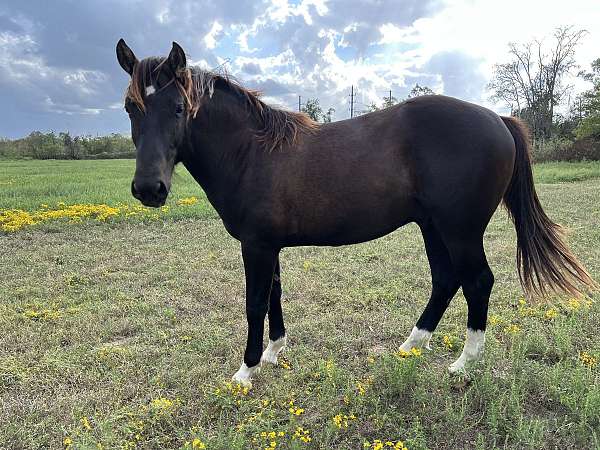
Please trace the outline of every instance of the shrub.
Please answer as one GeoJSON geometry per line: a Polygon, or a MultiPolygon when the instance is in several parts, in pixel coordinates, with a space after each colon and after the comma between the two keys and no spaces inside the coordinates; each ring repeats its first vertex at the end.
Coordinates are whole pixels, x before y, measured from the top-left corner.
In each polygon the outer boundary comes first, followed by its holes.
{"type": "Polygon", "coordinates": [[[534,143],[532,154],[534,162],[567,161],[571,162],[575,161],[594,160],[600,160],[600,140],[590,137],[572,141],[565,138],[553,138],[543,141],[538,141],[534,143]]]}

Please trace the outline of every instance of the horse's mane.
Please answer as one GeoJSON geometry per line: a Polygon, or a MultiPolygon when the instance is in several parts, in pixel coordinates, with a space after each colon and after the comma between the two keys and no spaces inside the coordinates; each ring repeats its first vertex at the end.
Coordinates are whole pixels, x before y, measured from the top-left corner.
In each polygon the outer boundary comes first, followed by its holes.
{"type": "Polygon", "coordinates": [[[226,72],[220,73],[204,70],[198,67],[187,67],[175,75],[166,65],[166,58],[151,57],[138,62],[134,68],[132,78],[126,91],[126,96],[144,112],[145,87],[155,83],[163,70],[170,74],[170,81],[158,86],[158,91],[172,83],[176,85],[185,100],[188,119],[195,118],[203,103],[211,98],[216,88],[228,91],[240,98],[250,113],[257,119],[261,126],[256,132],[257,139],[269,152],[286,145],[291,145],[296,142],[300,134],[312,132],[318,128],[318,123],[314,121],[306,114],[282,110],[268,105],[261,100],[259,91],[244,88],[240,83],[231,77],[226,72]]]}

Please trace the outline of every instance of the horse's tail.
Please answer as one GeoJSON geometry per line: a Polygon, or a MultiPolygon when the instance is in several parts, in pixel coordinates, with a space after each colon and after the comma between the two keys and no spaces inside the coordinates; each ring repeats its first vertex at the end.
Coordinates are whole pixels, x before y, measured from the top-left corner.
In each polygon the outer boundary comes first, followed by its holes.
{"type": "Polygon", "coordinates": [[[563,239],[564,230],[547,216],[540,203],[534,187],[530,153],[529,132],[525,124],[518,119],[511,117],[501,117],[514,138],[516,149],[515,163],[512,178],[503,199],[516,228],[517,238],[517,265],[521,284],[527,294],[532,295],[544,296],[548,290],[555,292],[562,292],[577,296],[581,295],[585,288],[596,289],[598,286],[583,266],[573,254],[563,239]]]}

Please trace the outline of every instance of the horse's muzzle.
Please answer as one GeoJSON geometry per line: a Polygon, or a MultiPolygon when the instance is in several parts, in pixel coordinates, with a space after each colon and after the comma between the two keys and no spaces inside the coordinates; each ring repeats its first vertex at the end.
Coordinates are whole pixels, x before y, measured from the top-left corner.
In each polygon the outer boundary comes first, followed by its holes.
{"type": "Polygon", "coordinates": [[[165,183],[159,180],[158,181],[144,180],[137,180],[133,179],[131,186],[131,190],[133,197],[139,200],[144,206],[151,207],[159,207],[165,204],[168,194],[168,189],[165,183]]]}

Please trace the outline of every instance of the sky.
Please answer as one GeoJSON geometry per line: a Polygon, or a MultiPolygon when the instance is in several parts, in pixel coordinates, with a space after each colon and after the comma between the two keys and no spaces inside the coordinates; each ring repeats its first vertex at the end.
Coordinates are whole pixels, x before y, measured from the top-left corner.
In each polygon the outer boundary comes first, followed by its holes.
{"type": "MultiPolygon", "coordinates": [[[[17,138],[36,130],[89,134],[130,133],[127,115],[123,110],[123,93],[129,78],[116,62],[115,49],[118,39],[123,37],[139,59],[154,55],[167,55],[174,40],[185,49],[189,63],[208,69],[223,67],[247,87],[261,90],[267,103],[296,110],[299,94],[304,99],[318,97],[323,108],[335,107],[334,120],[349,118],[349,89],[355,85],[357,111],[391,93],[399,99],[405,98],[416,83],[430,87],[436,92],[481,104],[501,113],[507,111],[502,104],[494,104],[486,87],[493,73],[493,65],[508,61],[508,43],[548,37],[556,27],[568,25],[588,31],[577,51],[577,62],[581,69],[589,69],[591,61],[600,57],[600,2],[596,0],[501,0],[128,0],[55,0],[51,1],[3,0],[0,6],[0,137],[17,138]]],[[[585,89],[585,82],[572,77],[575,91],[585,89]]]]}

